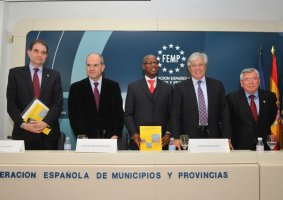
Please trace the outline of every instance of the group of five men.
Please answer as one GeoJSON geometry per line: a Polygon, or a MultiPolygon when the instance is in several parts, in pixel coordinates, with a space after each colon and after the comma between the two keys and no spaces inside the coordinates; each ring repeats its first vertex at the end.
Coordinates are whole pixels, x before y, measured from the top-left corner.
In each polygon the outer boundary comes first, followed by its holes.
{"type": "MultiPolygon", "coordinates": [[[[190,75],[187,80],[178,83],[174,87],[158,79],[159,60],[153,55],[146,55],[143,60],[142,66],[144,77],[128,85],[127,95],[125,105],[125,111],[123,111],[121,91],[118,83],[102,76],[105,66],[102,55],[93,52],[87,56],[86,63],[87,78],[72,84],[70,88],[68,100],[68,111],[71,128],[76,136],[83,134],[90,138],[121,138],[124,123],[131,138],[128,149],[138,150],[141,142],[139,131],[139,126],[162,126],[162,145],[165,150],[169,144],[170,137],[174,137],[174,145],[180,150],[179,135],[188,134],[190,138],[228,138],[230,142],[230,148],[254,150],[258,137],[262,137],[265,144],[265,148],[269,149],[265,141],[267,136],[270,132],[270,127],[275,119],[277,110],[275,93],[259,89],[260,82],[258,71],[253,68],[244,69],[240,75],[241,89],[226,96],[224,86],[220,81],[206,76],[206,71],[208,59],[205,53],[195,52],[188,59],[187,64],[190,75]]],[[[60,74],[50,69],[43,67],[48,55],[48,46],[43,40],[35,40],[31,44],[27,52],[30,59],[29,65],[10,69],[7,90],[7,110],[14,123],[12,138],[25,140],[26,149],[56,149],[57,139],[60,133],[58,120],[62,107],[62,92],[60,74]],[[34,74],[38,74],[40,85],[40,94],[37,98],[49,107],[49,112],[43,121],[36,121],[28,123],[24,122],[21,116],[23,111],[35,97],[34,80],[34,74]],[[40,133],[47,127],[51,127],[51,132],[47,135],[40,133]]]]}

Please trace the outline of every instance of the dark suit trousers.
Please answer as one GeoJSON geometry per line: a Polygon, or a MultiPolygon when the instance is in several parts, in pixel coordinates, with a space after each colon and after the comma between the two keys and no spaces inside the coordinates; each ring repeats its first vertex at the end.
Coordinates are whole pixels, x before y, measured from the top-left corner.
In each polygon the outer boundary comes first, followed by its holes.
{"type": "Polygon", "coordinates": [[[198,126],[197,131],[198,138],[209,138],[209,130],[207,126],[198,126]]]}
{"type": "Polygon", "coordinates": [[[57,150],[58,142],[59,141],[55,140],[50,141],[45,138],[47,137],[41,134],[36,135],[38,136],[32,138],[32,139],[25,140],[25,149],[28,150],[57,150]]]}

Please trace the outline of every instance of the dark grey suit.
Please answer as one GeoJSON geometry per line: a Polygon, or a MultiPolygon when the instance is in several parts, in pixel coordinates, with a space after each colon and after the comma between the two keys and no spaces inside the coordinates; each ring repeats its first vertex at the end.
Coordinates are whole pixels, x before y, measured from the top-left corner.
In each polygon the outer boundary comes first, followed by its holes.
{"type": "Polygon", "coordinates": [[[128,130],[130,135],[137,133],[139,134],[139,126],[161,126],[163,136],[168,130],[170,133],[170,114],[172,95],[173,91],[172,87],[168,84],[158,79],[154,93],[152,95],[150,92],[147,84],[145,78],[139,80],[130,84],[129,83],[127,94],[125,108],[125,124],[128,130]]]}
{"type": "MultiPolygon", "coordinates": [[[[183,81],[177,84],[174,89],[173,102],[172,112],[171,116],[172,122],[172,134],[177,140],[181,134],[188,134],[190,138],[198,138],[202,137],[198,132],[199,119],[197,98],[191,77],[189,77],[188,80],[183,81]]],[[[206,81],[208,102],[208,128],[209,132],[208,137],[211,138],[221,138],[219,137],[227,138],[231,138],[231,127],[229,119],[229,112],[225,97],[225,92],[223,84],[219,81],[211,78],[206,77],[206,81]]]]}
{"type": "MultiPolygon", "coordinates": [[[[43,120],[51,127],[51,131],[48,136],[43,134],[37,134],[26,131],[20,127],[23,122],[21,115],[25,108],[31,103],[34,98],[32,79],[30,72],[29,65],[22,67],[18,67],[10,69],[9,73],[7,89],[7,110],[11,118],[14,122],[14,126],[12,134],[12,138],[18,140],[25,140],[26,144],[26,149],[30,149],[29,144],[33,140],[40,140],[44,142],[47,149],[48,149],[48,142],[55,144],[57,140],[60,135],[60,131],[58,119],[60,115],[62,107],[62,100],[63,96],[61,82],[60,74],[53,70],[43,67],[42,75],[41,88],[39,100],[43,102],[49,109],[48,115],[43,120]]],[[[38,147],[31,147],[33,149],[38,147]]],[[[41,147],[37,148],[41,149],[41,147]]]]}
{"type": "Polygon", "coordinates": [[[241,89],[227,95],[228,104],[230,109],[231,120],[233,132],[233,137],[232,142],[234,149],[246,149],[255,150],[257,141],[257,137],[262,137],[265,145],[265,149],[269,149],[266,143],[266,138],[270,133],[270,128],[276,117],[277,110],[276,103],[276,97],[274,93],[268,91],[262,90],[258,90],[259,100],[259,113],[257,122],[256,123],[253,117],[244,90],[241,89]]]}

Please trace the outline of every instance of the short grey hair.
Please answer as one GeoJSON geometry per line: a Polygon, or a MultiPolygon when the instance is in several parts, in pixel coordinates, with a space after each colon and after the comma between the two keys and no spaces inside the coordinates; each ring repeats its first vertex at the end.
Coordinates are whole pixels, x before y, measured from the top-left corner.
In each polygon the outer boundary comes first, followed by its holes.
{"type": "Polygon", "coordinates": [[[205,65],[207,65],[208,59],[207,55],[205,53],[197,52],[193,52],[195,53],[191,54],[187,61],[187,66],[189,67],[191,62],[195,61],[196,59],[201,58],[204,60],[205,65]]]}
{"type": "MultiPolygon", "coordinates": [[[[103,56],[99,53],[95,52],[92,52],[88,54],[86,58],[86,62],[87,62],[88,57],[92,55],[96,55],[100,57],[101,63],[102,64],[104,64],[104,60],[103,56]]],[[[86,63],[86,64],[87,64],[88,63],[86,63]]]]}
{"type": "Polygon", "coordinates": [[[240,74],[240,80],[243,80],[243,75],[247,73],[257,72],[256,73],[259,78],[259,73],[257,69],[255,68],[245,68],[247,69],[243,69],[240,74]]]}

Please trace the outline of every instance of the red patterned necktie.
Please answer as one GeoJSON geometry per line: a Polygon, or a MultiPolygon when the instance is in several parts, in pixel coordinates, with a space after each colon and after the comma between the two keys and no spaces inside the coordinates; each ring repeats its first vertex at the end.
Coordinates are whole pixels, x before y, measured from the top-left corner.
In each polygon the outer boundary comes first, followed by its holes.
{"type": "Polygon", "coordinates": [[[93,91],[95,99],[97,111],[99,110],[99,106],[100,96],[98,89],[98,85],[99,83],[98,82],[94,82],[95,87],[94,87],[93,91]]]}
{"type": "Polygon", "coordinates": [[[38,68],[34,68],[33,83],[34,94],[35,98],[39,98],[40,94],[40,87],[39,78],[37,73],[39,70],[38,68]]]}
{"type": "Polygon", "coordinates": [[[253,95],[251,95],[249,96],[250,100],[250,107],[254,120],[257,122],[258,117],[257,108],[254,100],[255,96],[253,95]]]}
{"type": "Polygon", "coordinates": [[[149,89],[151,93],[154,93],[155,87],[154,89],[154,84],[155,80],[149,80],[147,81],[151,84],[150,85],[149,89]]]}

